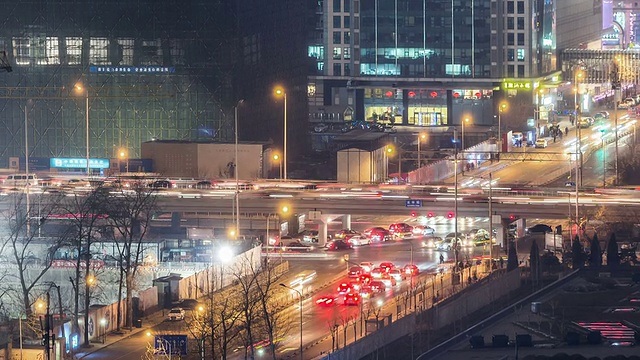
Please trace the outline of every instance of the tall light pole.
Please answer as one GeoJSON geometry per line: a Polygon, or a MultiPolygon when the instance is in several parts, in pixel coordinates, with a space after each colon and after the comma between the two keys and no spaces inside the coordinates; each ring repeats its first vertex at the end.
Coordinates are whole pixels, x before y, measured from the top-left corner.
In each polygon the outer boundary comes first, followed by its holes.
{"type": "Polygon", "coordinates": [[[303,360],[303,336],[302,338],[303,332],[303,300],[302,293],[298,290],[286,285],[282,283],[279,285],[295,292],[299,295],[300,319],[300,360],[303,360]]]}
{"type": "Polygon", "coordinates": [[[287,123],[287,96],[286,91],[282,88],[279,87],[275,89],[275,95],[283,97],[284,115],[284,123],[283,154],[284,169],[283,178],[285,180],[287,180],[287,123]]]}
{"type": "Polygon", "coordinates": [[[417,172],[418,184],[421,184],[421,177],[420,173],[421,163],[421,141],[426,140],[427,136],[425,133],[420,133],[419,135],[418,133],[417,146],[417,172]]]}
{"type": "Polygon", "coordinates": [[[90,168],[89,161],[90,157],[89,138],[89,92],[87,87],[83,87],[80,83],[75,85],[75,90],[80,93],[84,93],[85,97],[85,131],[86,131],[85,135],[86,145],[85,143],[86,149],[86,172],[87,176],[90,176],[90,168]]]}
{"type": "Polygon", "coordinates": [[[234,148],[235,156],[234,162],[235,184],[235,216],[236,236],[238,235],[240,230],[239,217],[239,174],[238,167],[239,163],[238,154],[238,107],[245,101],[241,98],[236,104],[234,108],[234,122],[235,144],[235,150],[234,148]]]}
{"type": "Polygon", "coordinates": [[[465,146],[465,134],[464,136],[465,130],[465,123],[469,123],[470,122],[470,118],[466,117],[462,122],[462,131],[461,148],[464,158],[465,146]]]}
{"type": "Polygon", "coordinates": [[[282,172],[282,160],[280,155],[278,154],[274,154],[272,158],[274,158],[272,159],[278,163],[279,171],[279,180],[282,180],[283,173],[282,172]]]}
{"type": "Polygon", "coordinates": [[[503,102],[499,105],[498,118],[498,139],[500,148],[498,152],[502,152],[502,142],[501,123],[501,117],[502,113],[506,110],[507,106],[507,102],[503,102]]]}
{"type": "MultiPolygon", "coordinates": [[[[575,113],[576,135],[576,156],[575,163],[576,169],[575,173],[576,198],[575,210],[576,236],[579,236],[578,228],[579,222],[579,189],[580,183],[582,179],[580,175],[582,158],[581,153],[580,123],[580,106],[578,102],[579,96],[579,82],[583,75],[582,71],[578,69],[575,74],[575,83],[576,87],[575,92],[575,113]]],[[[571,240],[573,245],[573,238],[572,240],[571,240]]]]}
{"type": "MultiPolygon", "coordinates": [[[[620,89],[619,66],[618,62],[622,62],[620,56],[616,56],[614,63],[615,71],[613,72],[614,78],[610,80],[613,82],[614,100],[614,116],[615,156],[615,185],[618,185],[620,183],[619,178],[619,166],[618,157],[619,153],[618,144],[618,102],[620,97],[620,89]]],[[[634,139],[635,142],[635,136],[634,139]]]]}
{"type": "MultiPolygon", "coordinates": [[[[606,188],[606,145],[604,137],[605,135],[605,130],[601,128],[600,133],[601,131],[602,151],[602,155],[603,175],[603,188],[606,188]]],[[[618,139],[616,137],[615,141],[617,142],[618,139]]]]}
{"type": "Polygon", "coordinates": [[[25,160],[26,184],[26,238],[29,239],[31,233],[30,224],[30,183],[31,181],[29,177],[29,157],[28,134],[28,105],[29,101],[25,105],[25,116],[24,120],[25,142],[25,160]]]}

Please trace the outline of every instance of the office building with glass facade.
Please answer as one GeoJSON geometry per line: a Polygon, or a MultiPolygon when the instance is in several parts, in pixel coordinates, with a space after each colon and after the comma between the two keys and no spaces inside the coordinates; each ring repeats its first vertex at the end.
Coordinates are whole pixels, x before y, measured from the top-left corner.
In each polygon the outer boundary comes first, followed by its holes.
{"type": "Polygon", "coordinates": [[[84,158],[86,149],[86,133],[88,124],[90,154],[92,158],[115,158],[124,150],[129,158],[139,158],[141,143],[153,139],[225,141],[233,139],[233,118],[229,62],[233,49],[234,13],[230,3],[215,0],[62,1],[37,0],[18,6],[4,4],[0,13],[0,51],[5,50],[14,71],[0,74],[0,126],[7,131],[0,132],[0,167],[7,167],[9,157],[24,157],[26,138],[30,157],[84,158]]]}

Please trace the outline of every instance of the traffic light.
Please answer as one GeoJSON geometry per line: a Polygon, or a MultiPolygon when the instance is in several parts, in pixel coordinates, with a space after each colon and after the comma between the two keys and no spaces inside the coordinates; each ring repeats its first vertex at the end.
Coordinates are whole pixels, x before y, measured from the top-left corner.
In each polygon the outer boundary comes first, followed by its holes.
{"type": "Polygon", "coordinates": [[[516,220],[520,219],[520,216],[512,214],[509,217],[510,222],[516,221],[516,220]]]}
{"type": "Polygon", "coordinates": [[[427,215],[428,218],[433,218],[435,216],[433,212],[428,212],[427,215]]]}
{"type": "Polygon", "coordinates": [[[410,217],[414,217],[414,218],[418,216],[417,212],[416,211],[412,211],[410,215],[412,216],[410,217]]]}
{"type": "Polygon", "coordinates": [[[45,346],[45,345],[49,344],[49,339],[50,341],[49,335],[50,337],[49,333],[45,332],[42,336],[41,342],[41,346],[45,346]]]}
{"type": "Polygon", "coordinates": [[[447,214],[447,218],[450,219],[451,219],[455,217],[455,213],[453,212],[448,212],[447,214]]]}

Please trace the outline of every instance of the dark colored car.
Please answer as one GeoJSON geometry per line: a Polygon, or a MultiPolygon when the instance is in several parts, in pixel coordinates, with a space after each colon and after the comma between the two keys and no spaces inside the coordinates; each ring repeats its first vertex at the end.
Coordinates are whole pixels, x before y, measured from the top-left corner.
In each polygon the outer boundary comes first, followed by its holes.
{"type": "Polygon", "coordinates": [[[364,234],[372,240],[372,242],[381,242],[386,241],[391,239],[391,233],[386,229],[382,227],[374,227],[364,230],[364,234]]]}
{"type": "Polygon", "coordinates": [[[549,233],[553,232],[552,228],[549,226],[545,224],[537,224],[527,229],[527,231],[529,234],[538,233],[549,233]]]}
{"type": "Polygon", "coordinates": [[[153,182],[148,186],[155,189],[169,189],[173,187],[173,185],[170,181],[166,180],[158,180],[153,182]]]}
{"type": "Polygon", "coordinates": [[[191,187],[197,189],[208,189],[212,188],[212,184],[210,181],[206,181],[200,181],[192,185],[191,187]]]}
{"type": "Polygon", "coordinates": [[[333,240],[327,243],[326,248],[328,250],[348,250],[352,249],[352,245],[347,242],[346,241],[337,239],[338,240],[333,240]]]}

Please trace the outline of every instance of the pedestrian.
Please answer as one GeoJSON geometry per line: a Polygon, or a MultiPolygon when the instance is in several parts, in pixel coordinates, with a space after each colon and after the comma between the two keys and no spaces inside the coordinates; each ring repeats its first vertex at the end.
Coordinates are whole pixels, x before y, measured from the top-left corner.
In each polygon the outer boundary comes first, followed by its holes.
{"type": "Polygon", "coordinates": [[[500,268],[504,268],[504,260],[502,256],[499,258],[500,266],[500,268]]]}
{"type": "Polygon", "coordinates": [[[569,127],[565,127],[565,136],[568,136],[569,129],[567,128],[569,127]]]}
{"type": "Polygon", "coordinates": [[[440,264],[444,264],[444,258],[443,254],[440,254],[440,264]]]}

